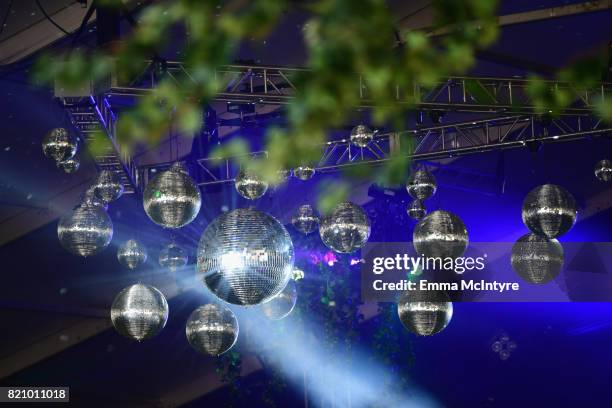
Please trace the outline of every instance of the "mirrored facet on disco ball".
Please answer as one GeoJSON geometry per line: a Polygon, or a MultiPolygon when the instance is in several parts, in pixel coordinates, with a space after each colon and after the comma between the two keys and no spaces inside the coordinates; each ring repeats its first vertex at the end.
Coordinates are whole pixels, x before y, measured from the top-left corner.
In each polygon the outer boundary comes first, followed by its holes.
{"type": "Polygon", "coordinates": [[[111,309],[111,317],[112,323],[118,333],[126,337],[140,342],[140,341],[154,337],[164,328],[168,318],[168,304],[165,297],[159,290],[152,286],[139,283],[125,288],[115,297],[111,309]]]}
{"type": "Polygon", "coordinates": [[[284,318],[290,314],[294,308],[297,300],[297,290],[294,280],[289,280],[285,288],[281,292],[271,299],[261,305],[264,315],[271,320],[279,320],[284,318]]]}
{"type": "Polygon", "coordinates": [[[440,332],[449,324],[453,314],[453,305],[448,295],[444,292],[440,291],[411,290],[405,291],[401,294],[397,304],[398,315],[403,326],[411,332],[420,336],[430,336],[440,332]]]}
{"type": "Polygon", "coordinates": [[[319,222],[319,218],[315,211],[311,205],[306,204],[300,206],[297,211],[297,214],[293,216],[292,221],[292,225],[300,232],[304,234],[308,234],[314,231],[318,226],[319,222]]]}
{"type": "Polygon", "coordinates": [[[239,305],[254,305],[270,299],[283,289],[292,275],[294,260],[294,248],[290,237],[283,225],[270,215],[251,208],[249,209],[237,209],[223,214],[209,224],[202,235],[198,246],[197,261],[198,271],[203,274],[203,281],[213,294],[227,302],[239,305]]]}
{"type": "Polygon", "coordinates": [[[410,196],[417,199],[424,200],[435,194],[437,188],[436,179],[429,171],[423,169],[412,172],[409,177],[406,188],[410,196]]]}
{"type": "Polygon", "coordinates": [[[179,163],[175,163],[169,170],[161,172],[152,179],[147,185],[144,191],[143,205],[146,213],[152,221],[161,226],[167,228],[180,228],[192,222],[198,214],[201,206],[201,194],[199,188],[179,163]]]}
{"type": "Polygon", "coordinates": [[[550,184],[546,184],[537,187],[530,191],[523,202],[522,213],[522,218],[524,223],[533,233],[550,238],[557,238],[570,230],[576,220],[577,210],[574,198],[567,190],[557,185],[550,184]]]}
{"type": "Polygon", "coordinates": [[[295,177],[301,180],[305,181],[309,180],[313,177],[315,173],[315,169],[313,167],[304,165],[300,166],[293,170],[293,173],[295,177]]]}
{"type": "Polygon", "coordinates": [[[416,199],[414,199],[408,206],[407,210],[407,214],[412,218],[416,220],[420,220],[421,219],[426,215],[427,211],[425,206],[422,200],[416,199]]]}
{"type": "Polygon", "coordinates": [[[96,195],[107,204],[120,198],[124,191],[124,187],[121,179],[121,175],[116,171],[106,170],[101,170],[93,186],[96,195]]]}
{"type": "Polygon", "coordinates": [[[268,188],[268,183],[263,180],[254,172],[247,169],[242,169],[235,178],[235,187],[238,193],[243,197],[250,200],[254,200],[263,196],[266,192],[268,188]]]}
{"type": "Polygon", "coordinates": [[[44,155],[53,159],[57,162],[63,162],[75,156],[78,148],[78,141],[66,128],[54,128],[43,138],[42,147],[44,155]]]}
{"type": "Polygon", "coordinates": [[[65,173],[70,174],[77,172],[80,166],[80,162],[78,157],[76,156],[75,156],[71,158],[64,161],[58,162],[57,163],[57,167],[63,170],[65,173]]]}
{"type": "Polygon", "coordinates": [[[370,223],[366,213],[361,207],[353,203],[348,202],[344,202],[339,204],[330,212],[322,218],[319,228],[320,236],[324,244],[335,252],[344,253],[350,253],[362,247],[368,240],[370,233],[370,223]]]}
{"type": "Polygon", "coordinates": [[[513,268],[518,275],[524,280],[530,283],[537,284],[544,284],[549,282],[559,275],[562,269],[564,260],[563,248],[559,242],[555,239],[550,239],[530,233],[521,237],[514,245],[512,249],[511,262],[513,268]]]}
{"type": "Polygon", "coordinates": [[[113,224],[103,207],[85,204],[82,204],[60,219],[58,225],[58,237],[61,244],[68,252],[80,256],[87,257],[98,253],[105,249],[109,244],[113,235],[113,224]]]}
{"type": "Polygon", "coordinates": [[[595,167],[594,172],[597,179],[603,182],[608,182],[612,180],[612,160],[605,159],[598,162],[595,167]]]}
{"type": "Polygon", "coordinates": [[[145,262],[147,258],[147,250],[145,246],[138,241],[134,239],[130,239],[121,245],[118,249],[117,256],[118,260],[122,265],[127,267],[132,270],[139,266],[145,262]]]}
{"type": "Polygon", "coordinates": [[[178,269],[186,265],[188,261],[187,251],[180,246],[175,243],[170,243],[161,250],[159,254],[159,263],[161,267],[167,268],[174,272],[178,269]]]}
{"type": "Polygon", "coordinates": [[[233,312],[228,308],[222,305],[214,304],[206,304],[196,309],[190,316],[187,322],[186,329],[186,335],[189,343],[197,352],[207,355],[218,356],[231,349],[236,342],[239,332],[239,327],[238,322],[233,312]]]}
{"type": "Polygon", "coordinates": [[[452,213],[442,210],[437,210],[427,215],[416,224],[413,233],[413,244],[417,254],[421,254],[427,257],[455,258],[463,255],[469,242],[468,235],[465,225],[459,217],[452,213]]]}
{"type": "Polygon", "coordinates": [[[356,146],[360,147],[364,147],[373,140],[374,134],[367,126],[360,124],[353,128],[351,132],[350,139],[351,143],[356,146]]]}
{"type": "Polygon", "coordinates": [[[105,202],[100,199],[95,193],[94,186],[92,186],[86,190],[83,194],[81,198],[81,203],[85,205],[88,205],[100,207],[105,209],[106,210],[108,206],[105,202]]]}

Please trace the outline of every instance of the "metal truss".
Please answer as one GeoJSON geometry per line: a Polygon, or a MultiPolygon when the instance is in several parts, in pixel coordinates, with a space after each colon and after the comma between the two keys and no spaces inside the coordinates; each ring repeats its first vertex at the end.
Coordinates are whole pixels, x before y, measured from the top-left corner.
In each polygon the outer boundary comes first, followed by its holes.
{"type": "MultiPolygon", "coordinates": [[[[612,134],[612,127],[602,126],[602,121],[587,115],[581,116],[566,116],[546,122],[536,115],[514,115],[457,123],[418,128],[399,133],[390,133],[378,134],[366,147],[356,147],[347,139],[331,141],[321,147],[321,157],[315,168],[317,173],[327,173],[339,171],[345,168],[358,165],[377,166],[389,161],[396,153],[417,161],[436,160],[470,154],[503,149],[522,148],[536,149],[543,143],[554,143],[612,134]]],[[[201,159],[197,161],[200,168],[199,185],[211,185],[232,182],[239,169],[232,166],[233,158],[229,157],[221,163],[210,159],[201,159]]],[[[264,152],[257,152],[252,155],[266,154],[264,152]]]]}
{"type": "MultiPolygon", "coordinates": [[[[456,77],[450,77],[440,81],[428,89],[416,84],[407,89],[397,86],[392,92],[397,103],[410,105],[413,109],[504,114],[529,114],[534,112],[535,108],[526,90],[534,80],[519,78],[456,77]]],[[[287,104],[299,91],[293,81],[297,74],[307,71],[302,68],[244,65],[227,65],[219,68],[215,73],[215,79],[224,84],[215,99],[219,101],[273,105],[287,104]]],[[[602,83],[592,89],[582,90],[578,101],[563,111],[561,115],[573,115],[592,111],[594,101],[612,97],[612,83],[602,83]]],[[[152,67],[135,85],[121,86],[114,81],[107,93],[112,95],[133,96],[142,96],[155,87],[159,79],[152,67]]],[[[355,93],[359,95],[360,107],[366,108],[372,105],[366,80],[359,74],[350,75],[355,85],[355,93]]],[[[166,76],[179,82],[179,79],[193,79],[187,67],[179,62],[169,62],[164,67],[166,76]]],[[[571,84],[558,81],[545,81],[545,85],[552,90],[572,88],[571,84]]]]}
{"type": "Polygon", "coordinates": [[[104,151],[96,152],[93,156],[96,167],[100,170],[106,169],[118,172],[121,176],[125,194],[138,192],[138,168],[130,155],[120,149],[115,138],[116,115],[112,110],[108,100],[103,96],[80,98],[61,98],[62,102],[70,117],[72,123],[82,135],[85,143],[91,143],[96,134],[102,133],[106,135],[109,142],[108,146],[104,151]]]}

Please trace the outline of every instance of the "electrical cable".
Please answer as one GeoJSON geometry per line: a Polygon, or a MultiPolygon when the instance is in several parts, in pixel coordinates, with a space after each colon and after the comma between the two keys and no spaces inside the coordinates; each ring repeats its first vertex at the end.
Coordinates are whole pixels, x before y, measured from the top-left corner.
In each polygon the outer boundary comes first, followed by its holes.
{"type": "Polygon", "coordinates": [[[67,35],[71,35],[74,33],[69,32],[62,27],[58,24],[48,15],[46,11],[43,7],[40,2],[40,0],[35,0],[36,3],[38,7],[47,20],[51,23],[58,29],[67,35]]]}
{"type": "Polygon", "coordinates": [[[0,35],[3,33],[5,24],[12,9],[13,1],[14,0],[10,0],[7,10],[2,20],[2,22],[0,26],[0,35]]]}

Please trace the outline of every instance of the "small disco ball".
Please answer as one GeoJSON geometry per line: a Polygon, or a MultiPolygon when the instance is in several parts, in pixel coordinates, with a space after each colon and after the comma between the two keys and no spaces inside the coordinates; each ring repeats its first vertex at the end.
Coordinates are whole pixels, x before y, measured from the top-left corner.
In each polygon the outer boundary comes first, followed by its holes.
{"type": "Polygon", "coordinates": [[[407,290],[401,294],[397,304],[397,309],[400,320],[403,326],[411,332],[420,336],[430,336],[440,332],[449,324],[453,314],[453,305],[448,295],[444,291],[407,290]]]}
{"type": "Polygon", "coordinates": [[[44,155],[53,159],[57,162],[63,162],[75,156],[78,148],[78,140],[70,134],[68,130],[64,128],[55,128],[46,135],[42,143],[42,147],[44,155]]]}
{"type": "Polygon", "coordinates": [[[283,225],[270,215],[251,208],[252,209],[238,209],[222,214],[208,225],[200,239],[197,255],[197,270],[202,273],[205,285],[220,299],[233,304],[242,305],[252,305],[262,303],[278,294],[286,285],[292,274],[294,261],[294,248],[290,237],[283,225]]]}
{"type": "Polygon", "coordinates": [[[139,266],[145,262],[147,258],[147,252],[146,248],[143,244],[138,241],[134,239],[130,239],[123,244],[118,248],[117,256],[118,260],[122,265],[127,267],[132,270],[139,266]]]}
{"type": "Polygon", "coordinates": [[[350,135],[350,140],[353,145],[363,148],[364,147],[373,140],[374,134],[367,126],[360,124],[353,128],[350,135]]]}
{"type": "Polygon", "coordinates": [[[559,242],[555,239],[549,239],[532,233],[528,233],[520,238],[512,247],[511,262],[513,268],[522,279],[530,283],[537,284],[544,284],[549,282],[559,275],[563,266],[564,259],[563,248],[559,242]]]}
{"type": "Polygon", "coordinates": [[[232,348],[238,338],[239,328],[238,322],[233,312],[228,308],[222,305],[214,304],[206,304],[194,310],[188,319],[186,326],[186,335],[189,343],[197,352],[207,355],[218,356],[232,348]]]}
{"type": "Polygon", "coordinates": [[[364,210],[358,205],[348,202],[344,202],[337,205],[333,210],[323,217],[319,229],[320,236],[324,244],[335,252],[344,253],[349,253],[353,252],[364,245],[368,240],[370,233],[370,222],[364,210]]]}
{"type": "Polygon", "coordinates": [[[71,158],[60,162],[57,162],[57,167],[63,170],[65,173],[70,174],[77,172],[80,166],[80,162],[78,157],[76,156],[75,156],[71,158]]]}
{"type": "Polygon", "coordinates": [[[417,199],[424,200],[435,194],[437,187],[435,176],[426,170],[418,170],[410,174],[406,187],[406,188],[410,196],[417,199]]]}
{"type": "Polygon", "coordinates": [[[303,279],[305,275],[303,270],[300,269],[296,267],[294,267],[292,274],[292,278],[295,282],[296,281],[303,279]]]}
{"type": "Polygon", "coordinates": [[[418,199],[414,199],[408,206],[407,210],[407,214],[412,218],[416,220],[419,220],[423,218],[427,213],[427,211],[422,200],[418,199]]]}
{"type": "Polygon", "coordinates": [[[557,238],[569,231],[576,221],[577,210],[574,198],[567,190],[557,185],[550,184],[546,184],[537,187],[530,191],[523,202],[522,213],[522,219],[524,223],[533,233],[550,238],[557,238]]]}
{"type": "Polygon", "coordinates": [[[95,193],[94,186],[89,187],[82,195],[81,200],[81,204],[95,206],[103,208],[106,211],[108,207],[107,204],[98,197],[95,193]]]}
{"type": "Polygon", "coordinates": [[[305,181],[309,180],[313,177],[315,173],[315,169],[313,167],[307,166],[300,166],[293,170],[293,172],[294,176],[299,179],[305,181]]]}
{"type": "Polygon", "coordinates": [[[176,163],[168,170],[160,173],[151,180],[145,188],[143,201],[145,211],[151,220],[162,227],[169,228],[180,228],[192,222],[198,214],[201,206],[201,195],[198,187],[180,163],[176,163]]]}
{"type": "Polygon", "coordinates": [[[319,218],[315,212],[311,205],[306,204],[299,207],[296,215],[292,219],[292,225],[299,231],[304,234],[308,234],[314,231],[318,226],[319,222],[319,218]]]}
{"type": "Polygon", "coordinates": [[[413,233],[413,244],[417,254],[421,254],[427,257],[437,257],[444,258],[448,257],[455,258],[462,256],[466,249],[469,242],[468,235],[465,225],[459,217],[452,213],[442,210],[437,210],[427,215],[416,224],[413,233]]]}
{"type": "Polygon", "coordinates": [[[58,237],[61,244],[68,252],[80,256],[87,257],[98,253],[105,249],[109,244],[113,235],[113,224],[103,207],[87,204],[83,204],[78,206],[70,213],[64,216],[59,220],[58,227],[58,237]]]}
{"type": "Polygon", "coordinates": [[[140,342],[140,341],[154,337],[164,328],[168,318],[168,304],[166,298],[159,290],[152,286],[139,283],[125,288],[115,297],[111,309],[111,317],[112,323],[118,333],[126,337],[140,342]]]}
{"type": "Polygon", "coordinates": [[[297,293],[295,281],[290,279],[285,288],[281,292],[271,299],[261,305],[264,315],[271,320],[281,320],[289,315],[295,307],[297,299],[297,293]]]}
{"type": "Polygon", "coordinates": [[[124,187],[120,175],[117,171],[106,170],[102,170],[93,185],[95,193],[98,197],[106,203],[109,203],[120,198],[124,191],[124,187]]]}
{"type": "Polygon", "coordinates": [[[263,180],[253,171],[242,169],[238,174],[235,180],[235,187],[238,193],[243,197],[250,200],[254,200],[263,196],[266,192],[268,188],[268,183],[263,180]]]}
{"type": "Polygon", "coordinates": [[[612,161],[605,159],[600,161],[596,164],[594,172],[597,179],[604,182],[608,182],[612,180],[612,161]]]}
{"type": "Polygon", "coordinates": [[[170,243],[161,250],[159,254],[159,263],[161,267],[167,268],[173,272],[182,267],[186,265],[188,261],[188,257],[187,252],[180,246],[175,243],[170,243]]]}

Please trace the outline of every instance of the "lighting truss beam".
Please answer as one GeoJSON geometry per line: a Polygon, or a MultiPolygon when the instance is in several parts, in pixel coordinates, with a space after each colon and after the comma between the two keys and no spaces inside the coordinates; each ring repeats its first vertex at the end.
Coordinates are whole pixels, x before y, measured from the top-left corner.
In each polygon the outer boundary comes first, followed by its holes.
{"type": "MultiPolygon", "coordinates": [[[[457,77],[445,78],[428,89],[416,84],[408,89],[398,87],[393,91],[396,103],[405,104],[420,110],[431,110],[504,114],[528,114],[534,112],[535,106],[526,92],[533,80],[520,78],[457,77]]],[[[299,90],[291,79],[306,69],[300,68],[240,65],[221,66],[215,74],[217,79],[224,84],[221,91],[216,95],[215,100],[228,102],[276,105],[288,104],[299,90]]],[[[602,83],[594,88],[582,91],[579,100],[564,110],[561,115],[569,115],[592,112],[595,101],[605,100],[612,96],[612,83],[602,83]]],[[[137,97],[148,93],[156,86],[158,79],[153,75],[142,75],[147,79],[131,86],[120,86],[115,79],[110,82],[114,84],[107,92],[112,95],[137,97]]],[[[355,74],[351,76],[354,81],[356,94],[360,97],[359,107],[366,108],[372,106],[367,83],[361,75],[355,74]]],[[[193,78],[181,62],[168,62],[166,76],[177,81],[181,78],[189,80],[193,78]]],[[[551,89],[563,89],[572,88],[572,84],[551,80],[544,83],[551,89]]]]}

